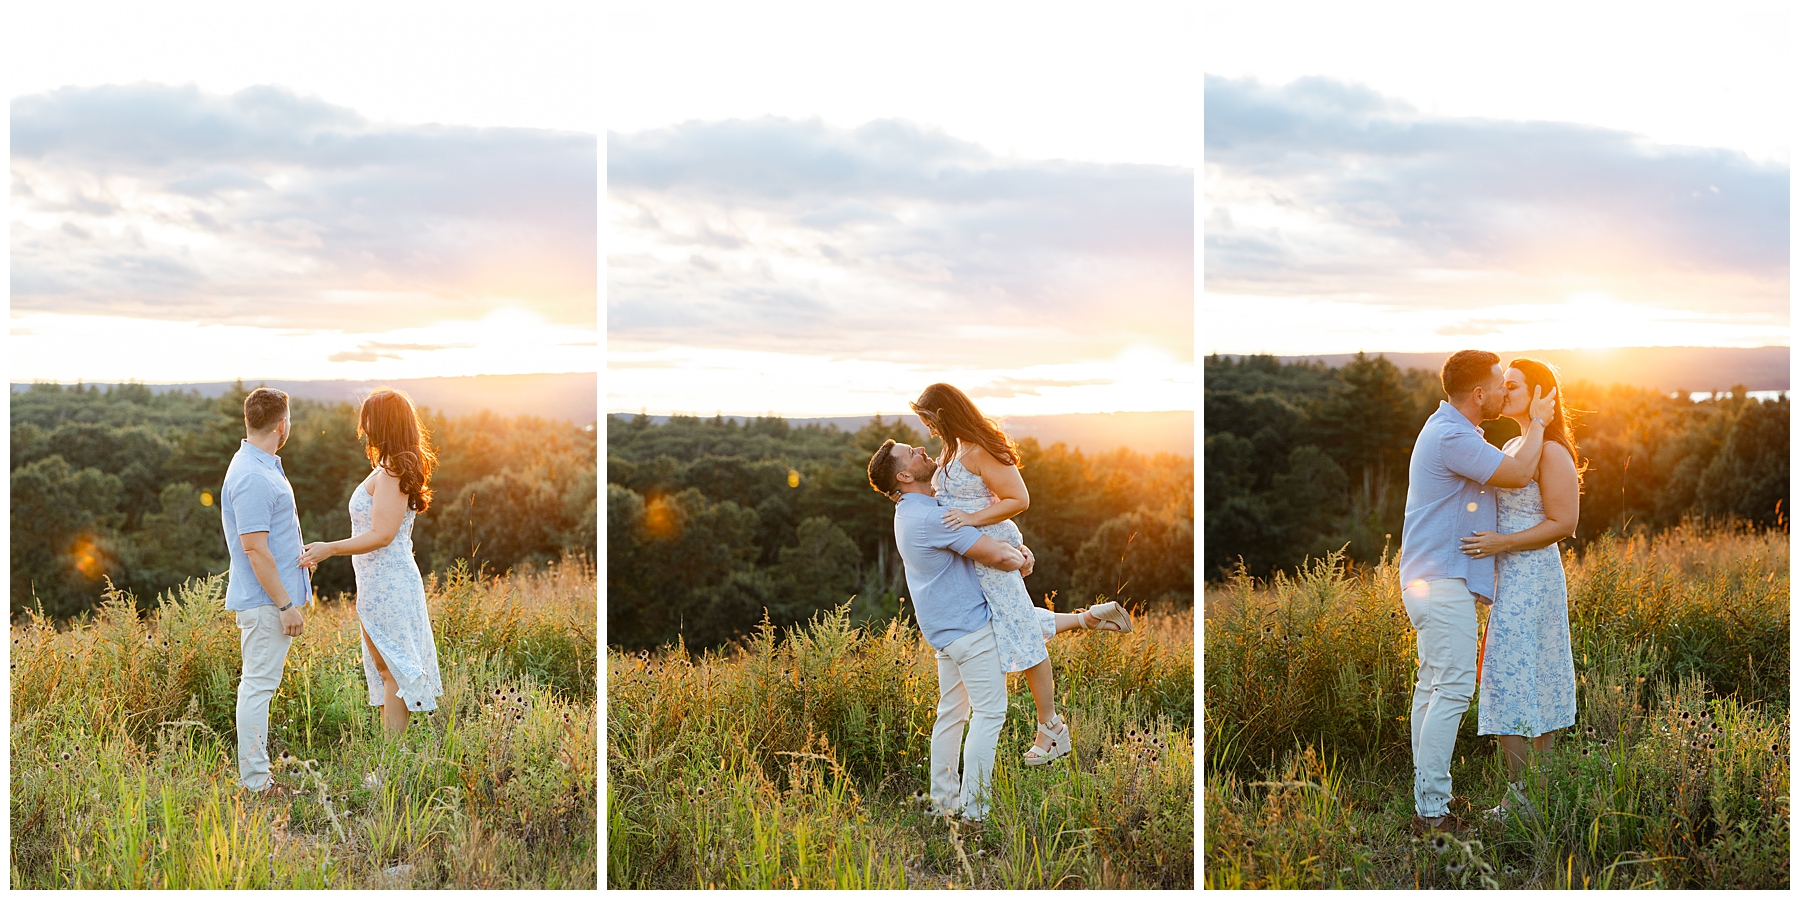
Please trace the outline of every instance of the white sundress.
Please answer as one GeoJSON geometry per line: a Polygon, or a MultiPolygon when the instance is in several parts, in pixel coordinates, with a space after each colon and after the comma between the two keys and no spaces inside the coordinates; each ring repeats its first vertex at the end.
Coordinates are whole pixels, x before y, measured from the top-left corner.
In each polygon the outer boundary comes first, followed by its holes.
{"type": "MultiPolygon", "coordinates": [[[[1021,574],[974,563],[979,582],[990,609],[990,616],[1002,670],[1006,672],[1024,671],[1048,658],[1045,641],[1056,634],[1054,612],[1034,605],[1021,574]]],[[[997,500],[983,479],[971,472],[962,463],[959,457],[933,474],[937,505],[973,513],[985,508],[997,500]]],[[[1015,547],[1023,546],[1022,534],[1011,520],[978,528],[984,535],[1015,547]]]]}
{"type": "MultiPolygon", "coordinates": [[[[1479,693],[1478,733],[1535,737],[1573,724],[1576,716],[1576,681],[1573,667],[1565,578],[1557,543],[1540,549],[1501,554],[1497,559],[1497,589],[1488,619],[1479,693]]],[[[1545,520],[1540,488],[1535,480],[1521,489],[1497,489],[1498,531],[1505,534],[1521,532],[1545,520]]]]}
{"type": "MultiPolygon", "coordinates": [[[[416,513],[408,508],[395,539],[385,547],[368,553],[352,555],[357,587],[356,607],[362,627],[380,652],[398,686],[398,694],[410,712],[436,710],[436,697],[443,693],[422,578],[413,555],[411,535],[416,513]]],[[[353,537],[371,529],[373,517],[373,498],[364,485],[356,488],[348,505],[353,537]]],[[[373,658],[364,644],[362,653],[371,706],[384,706],[383,684],[373,658]]]]}

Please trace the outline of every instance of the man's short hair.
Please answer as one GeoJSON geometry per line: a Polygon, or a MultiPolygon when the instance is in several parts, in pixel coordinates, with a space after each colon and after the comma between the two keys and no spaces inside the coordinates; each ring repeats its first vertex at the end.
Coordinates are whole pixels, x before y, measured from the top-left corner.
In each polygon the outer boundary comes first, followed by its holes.
{"type": "Polygon", "coordinates": [[[248,394],[244,402],[244,413],[246,424],[250,430],[257,432],[265,432],[281,421],[288,413],[289,397],[285,392],[260,386],[248,394]]]}
{"type": "Polygon", "coordinates": [[[1493,367],[1501,362],[1497,354],[1481,350],[1464,350],[1453,354],[1444,364],[1440,375],[1443,388],[1448,397],[1453,398],[1465,395],[1474,389],[1487,383],[1493,375],[1493,367]]]}
{"type": "Polygon", "coordinates": [[[868,466],[868,479],[873,489],[892,499],[898,489],[896,477],[898,466],[892,451],[896,442],[892,439],[887,439],[872,457],[868,466]]]}

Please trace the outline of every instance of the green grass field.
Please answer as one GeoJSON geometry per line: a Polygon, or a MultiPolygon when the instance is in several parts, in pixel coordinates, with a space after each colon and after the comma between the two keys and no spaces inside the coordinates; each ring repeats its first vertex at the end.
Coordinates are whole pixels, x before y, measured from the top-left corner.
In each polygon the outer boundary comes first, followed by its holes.
{"type": "MultiPolygon", "coordinates": [[[[1540,763],[1545,778],[1531,790],[1540,817],[1485,824],[1456,840],[1419,840],[1409,833],[1412,805],[1408,720],[1417,644],[1401,607],[1394,566],[1347,572],[1337,558],[1316,562],[1298,577],[1208,586],[1205,626],[1206,724],[1204,880],[1207,887],[1518,888],[1789,888],[1789,594],[1787,533],[1690,524],[1653,538],[1600,539],[1578,559],[1565,553],[1573,647],[1579,684],[1577,719],[1540,763]]],[[[1465,715],[1452,768],[1454,791],[1481,809],[1498,804],[1506,785],[1496,738],[1475,735],[1476,705],[1465,715]]]]}
{"type": "Polygon", "coordinates": [[[730,650],[693,659],[679,647],[643,656],[608,653],[608,886],[618,888],[967,888],[1194,887],[1193,615],[1141,616],[1133,635],[1073,631],[1050,642],[1060,709],[1071,722],[1076,751],[1049,766],[1028,769],[1021,761],[1036,719],[1021,676],[1012,676],[1008,718],[999,743],[992,812],[977,834],[934,815],[914,796],[927,788],[925,767],[937,696],[934,656],[910,625],[853,626],[845,607],[780,640],[767,630],[730,650]]]}
{"type": "Polygon", "coordinates": [[[15,888],[595,888],[597,883],[596,581],[590,565],[567,559],[544,570],[488,579],[457,573],[426,585],[445,692],[435,713],[416,715],[403,740],[387,739],[367,702],[354,604],[346,597],[308,609],[305,633],[294,641],[270,713],[276,778],[296,788],[285,800],[249,795],[236,786],[234,711],[240,657],[235,619],[223,607],[221,578],[190,582],[143,618],[128,598],[112,594],[98,614],[61,628],[38,617],[13,625],[11,655],[11,886],[15,888]]]}

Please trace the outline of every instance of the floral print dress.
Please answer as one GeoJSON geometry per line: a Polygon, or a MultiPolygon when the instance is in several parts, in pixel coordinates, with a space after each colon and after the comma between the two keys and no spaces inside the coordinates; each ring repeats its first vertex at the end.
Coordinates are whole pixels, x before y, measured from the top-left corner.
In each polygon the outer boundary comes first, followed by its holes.
{"type": "MultiPolygon", "coordinates": [[[[1054,612],[1034,605],[1021,575],[974,563],[978,579],[988,604],[1002,671],[1009,672],[1023,671],[1049,658],[1044,641],[1055,634],[1054,612]]],[[[958,458],[934,472],[933,481],[938,505],[973,513],[985,508],[997,500],[985,481],[962,465],[960,452],[958,458]]],[[[1022,534],[1012,521],[1008,520],[979,528],[983,535],[1016,547],[1023,546],[1022,534]]]]}
{"type": "MultiPolygon", "coordinates": [[[[1478,733],[1533,737],[1574,724],[1576,713],[1576,681],[1573,666],[1565,579],[1558,544],[1538,549],[1498,555],[1496,596],[1489,613],[1479,693],[1478,733]]],[[[1521,489],[1497,489],[1498,531],[1507,535],[1523,531],[1546,519],[1539,486],[1535,480],[1521,489]]]]}
{"type": "MultiPolygon", "coordinates": [[[[379,651],[398,687],[398,694],[410,712],[436,710],[435,698],[443,693],[422,578],[413,556],[411,533],[416,513],[408,508],[395,539],[384,548],[351,556],[357,584],[357,612],[364,630],[379,651]]],[[[364,484],[354,491],[348,506],[354,537],[371,529],[373,522],[373,498],[364,484]]],[[[374,660],[363,644],[364,669],[372,706],[384,705],[383,685],[374,660]]]]}

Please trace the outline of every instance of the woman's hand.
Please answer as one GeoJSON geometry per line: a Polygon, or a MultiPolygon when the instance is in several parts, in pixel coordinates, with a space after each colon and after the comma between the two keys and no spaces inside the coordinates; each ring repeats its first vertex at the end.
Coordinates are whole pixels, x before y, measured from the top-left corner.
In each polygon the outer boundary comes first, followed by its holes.
{"type": "Polygon", "coordinates": [[[1462,537],[1463,551],[1472,558],[1492,558],[1500,553],[1508,551],[1507,536],[1493,531],[1479,531],[1472,536],[1462,537]]]}
{"type": "Polygon", "coordinates": [[[955,528],[963,526],[975,527],[974,514],[951,508],[943,514],[943,522],[947,528],[955,528]]]}
{"type": "Polygon", "coordinates": [[[330,542],[319,541],[305,545],[300,558],[300,565],[305,568],[314,568],[320,562],[334,555],[330,542]]]}

